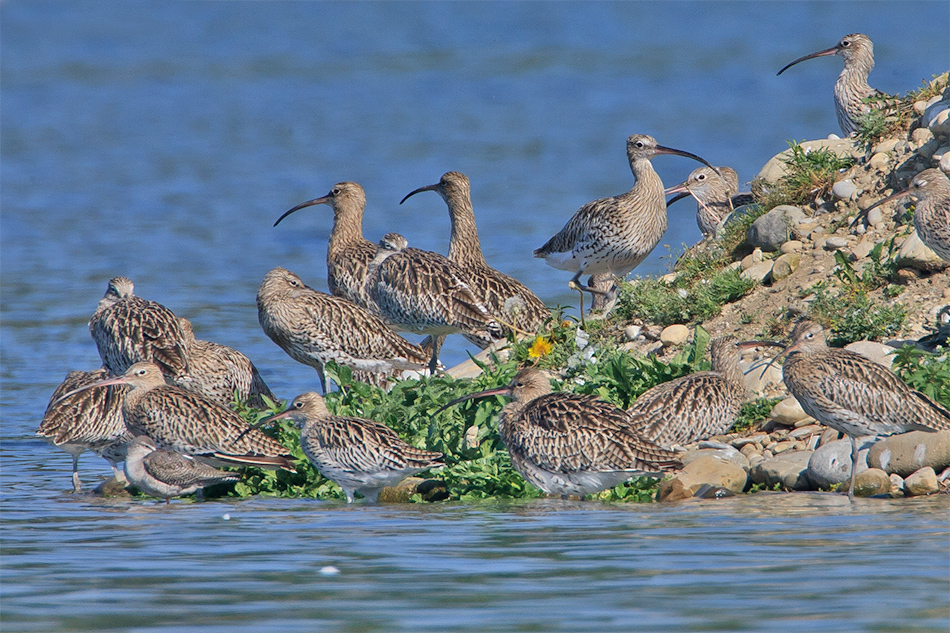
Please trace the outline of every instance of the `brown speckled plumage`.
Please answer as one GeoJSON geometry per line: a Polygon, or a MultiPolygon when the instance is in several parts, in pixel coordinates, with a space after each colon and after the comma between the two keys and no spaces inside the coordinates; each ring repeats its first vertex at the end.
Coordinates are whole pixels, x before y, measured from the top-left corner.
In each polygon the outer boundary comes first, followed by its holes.
{"type": "Polygon", "coordinates": [[[733,336],[715,338],[711,344],[712,371],[695,373],[657,385],[641,395],[628,410],[634,430],[662,446],[684,445],[726,432],[734,423],[747,396],[739,366],[740,353],[733,336]]]}
{"type": "Polygon", "coordinates": [[[389,427],[367,419],[331,415],[322,397],[313,391],[296,396],[285,412],[269,419],[283,418],[293,420],[302,425],[301,446],[306,456],[323,475],[338,484],[345,492],[348,504],[353,502],[355,492],[359,492],[370,501],[375,501],[382,487],[397,485],[404,478],[441,465],[442,454],[417,448],[406,443],[389,427]]]}
{"type": "Polygon", "coordinates": [[[885,203],[910,195],[917,200],[914,217],[914,226],[921,241],[937,254],[942,260],[950,261],[950,179],[939,169],[931,168],[918,173],[912,180],[908,188],[894,193],[872,205],[859,214],[852,224],[853,227],[873,209],[885,203]]]}
{"type": "Polygon", "coordinates": [[[159,365],[164,373],[172,377],[179,376],[187,371],[187,353],[183,334],[176,316],[166,307],[156,302],[143,299],[134,295],[132,281],[124,277],[116,277],[110,280],[105,294],[89,323],[90,332],[95,342],[104,365],[115,375],[123,374],[132,364],[142,361],[150,361],[159,365]]]}
{"type": "Polygon", "coordinates": [[[116,465],[125,459],[125,450],[132,437],[126,427],[122,409],[123,398],[129,387],[118,385],[111,388],[82,391],[60,401],[64,394],[108,378],[110,373],[103,368],[92,371],[74,371],[69,373],[61,384],[55,390],[36,434],[69,453],[73,459],[73,471],[72,478],[74,490],[80,491],[82,487],[78,471],[78,458],[85,450],[90,450],[108,461],[117,477],[121,479],[121,472],[116,465]]]}
{"type": "Polygon", "coordinates": [[[840,128],[845,135],[852,134],[860,129],[857,121],[860,116],[869,111],[872,106],[863,100],[870,97],[884,94],[868,85],[867,79],[874,65],[873,44],[865,34],[856,33],[845,36],[833,47],[798,58],[781,69],[777,74],[780,75],[790,67],[800,62],[817,57],[833,55],[841,56],[844,61],[844,67],[835,83],[834,96],[836,115],[840,128]]]}
{"type": "MultiPolygon", "coordinates": [[[[791,336],[792,342],[782,354],[789,354],[783,365],[783,379],[790,393],[798,400],[804,411],[823,424],[851,437],[853,455],[858,454],[854,438],[869,435],[888,435],[915,430],[950,430],[950,411],[923,394],[911,388],[890,370],[859,354],[846,350],[827,347],[823,328],[817,323],[802,321],[796,325],[791,336]]],[[[855,471],[853,460],[850,492],[853,492],[855,471]]]]}
{"type": "Polygon", "coordinates": [[[505,394],[513,400],[502,409],[499,420],[499,433],[509,452],[514,466],[529,482],[550,494],[581,496],[601,491],[637,475],[652,473],[680,466],[676,454],[661,447],[631,429],[629,417],[625,411],[595,396],[566,393],[552,393],[548,378],[536,368],[526,367],[518,372],[507,388],[491,390],[465,398],[505,394]]]}
{"type": "Polygon", "coordinates": [[[125,473],[129,481],[142,492],[150,496],[165,499],[167,504],[171,498],[193,493],[209,486],[221,483],[239,481],[239,476],[234,473],[218,470],[187,455],[158,448],[152,439],[141,434],[129,445],[125,468],[125,473]]]}
{"type": "Polygon", "coordinates": [[[393,332],[382,319],[348,300],[323,293],[306,286],[299,276],[279,266],[267,273],[258,291],[257,300],[259,321],[264,332],[293,359],[317,369],[324,393],[327,389],[323,366],[331,360],[361,372],[389,376],[395,371],[424,369],[428,358],[423,350],[393,332]]]}
{"type": "Polygon", "coordinates": [[[469,179],[461,172],[446,172],[436,184],[414,190],[404,198],[402,203],[411,196],[422,191],[435,191],[441,196],[447,205],[451,221],[451,231],[448,258],[462,269],[470,288],[493,316],[501,322],[513,325],[523,332],[535,333],[545,320],[551,316],[551,312],[538,297],[519,281],[489,266],[484,258],[481,248],[471,199],[469,179]]]}
{"type": "Polygon", "coordinates": [[[246,355],[230,347],[213,342],[196,339],[191,322],[183,317],[178,317],[184,335],[189,359],[189,367],[186,373],[172,380],[174,384],[199,394],[223,406],[230,406],[236,397],[256,408],[264,408],[265,404],[262,397],[266,397],[275,403],[277,399],[260,376],[257,369],[246,355]]]}
{"type": "Polygon", "coordinates": [[[605,273],[623,277],[644,260],[659,242],[667,227],[667,217],[663,183],[649,161],[658,154],[673,154],[688,157],[708,165],[702,158],[689,153],[661,146],[651,136],[635,134],[627,138],[627,151],[630,167],[636,181],[631,190],[617,196],[595,200],[582,206],[557,234],[533,253],[535,257],[544,258],[549,265],[558,269],[576,272],[571,281],[571,287],[580,290],[583,302],[583,290],[590,290],[577,284],[582,274],[595,275],[605,273]]]}
{"type": "MultiPolygon", "coordinates": [[[[494,340],[504,338],[501,327],[466,283],[464,271],[445,257],[433,252],[407,247],[405,238],[392,232],[382,239],[377,253],[370,265],[367,277],[367,294],[379,315],[395,329],[408,332],[432,334],[436,337],[459,332],[470,341],[485,348],[494,340]]],[[[429,368],[434,371],[437,364],[438,345],[434,345],[429,368]]]]}
{"type": "MultiPolygon", "coordinates": [[[[718,167],[719,173],[708,167],[703,166],[693,171],[684,182],[666,189],[665,195],[677,194],[690,195],[697,201],[697,223],[704,237],[708,238],[716,236],[729,214],[734,210],[732,198],[738,193],[738,176],[735,170],[724,166],[718,167]]],[[[671,204],[683,196],[677,196],[667,204],[671,204]]]]}
{"type": "Polygon", "coordinates": [[[128,430],[134,435],[148,435],[161,448],[222,463],[255,465],[267,468],[281,468],[293,470],[287,450],[276,440],[257,431],[248,432],[249,426],[242,418],[229,409],[210,401],[195,393],[166,383],[159,367],[151,362],[141,362],[133,365],[121,376],[87,385],[79,389],[95,389],[114,384],[123,384],[131,387],[123,400],[123,412],[128,430]]]}
{"type": "Polygon", "coordinates": [[[285,217],[300,209],[319,204],[326,204],[332,208],[334,215],[334,222],[328,242],[327,257],[328,286],[331,294],[344,298],[364,308],[370,308],[365,292],[365,279],[368,265],[376,253],[376,245],[363,237],[362,224],[366,201],[364,189],[356,182],[338,182],[325,196],[301,203],[283,214],[273,225],[277,226],[285,217]]]}

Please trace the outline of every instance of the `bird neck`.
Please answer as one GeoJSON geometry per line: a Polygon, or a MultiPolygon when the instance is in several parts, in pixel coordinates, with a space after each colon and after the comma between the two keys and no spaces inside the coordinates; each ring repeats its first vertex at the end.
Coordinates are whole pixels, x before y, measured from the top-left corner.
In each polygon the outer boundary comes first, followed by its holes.
{"type": "Polygon", "coordinates": [[[349,209],[335,209],[334,224],[329,239],[327,257],[328,261],[333,260],[345,250],[355,245],[366,243],[372,245],[372,243],[365,239],[362,231],[363,209],[354,207],[349,209]]]}
{"type": "Polygon", "coordinates": [[[744,390],[744,376],[740,367],[738,354],[729,352],[723,352],[712,355],[712,370],[720,375],[729,382],[740,387],[744,390]]]}
{"type": "MultiPolygon", "coordinates": [[[[664,186],[659,176],[654,169],[649,159],[641,158],[630,161],[630,167],[635,179],[635,183],[629,194],[639,199],[663,199],[663,194],[664,186]]],[[[665,213],[665,203],[662,208],[665,213]]]]}
{"type": "Polygon", "coordinates": [[[455,263],[462,265],[487,266],[481,248],[471,200],[466,196],[457,196],[446,201],[449,211],[451,222],[451,234],[448,252],[448,258],[455,263]]]}

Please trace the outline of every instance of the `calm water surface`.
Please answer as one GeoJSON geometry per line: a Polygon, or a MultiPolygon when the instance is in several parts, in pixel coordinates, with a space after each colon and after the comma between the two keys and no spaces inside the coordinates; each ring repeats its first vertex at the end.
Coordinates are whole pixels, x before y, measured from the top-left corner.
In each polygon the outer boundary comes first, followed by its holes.
{"type": "MultiPolygon", "coordinates": [[[[877,62],[871,84],[887,92],[906,92],[950,65],[950,7],[946,2],[802,3],[103,3],[8,0],[0,4],[0,265],[0,457],[2,554],[0,622],[4,631],[312,631],[655,631],[659,630],[946,631],[949,626],[947,498],[849,503],[829,495],[770,496],[673,506],[611,506],[554,502],[388,507],[265,499],[206,503],[107,502],[69,494],[69,456],[32,437],[51,391],[68,371],[99,366],[86,323],[111,276],[131,276],[139,293],[193,319],[199,336],[235,346],[251,356],[272,388],[285,399],[316,386],[314,371],[293,362],[259,331],[253,300],[265,271],[281,264],[323,290],[330,211],[318,206],[271,227],[283,211],[347,178],[368,190],[365,233],[371,240],[397,229],[415,245],[445,252],[449,225],[443,202],[433,194],[398,205],[403,195],[454,168],[470,175],[483,248],[490,263],[522,280],[549,304],[575,305],[565,274],[530,256],[581,204],[631,187],[623,140],[634,131],[737,169],[745,182],[790,139],[819,138],[838,131],[830,91],[841,60],[819,58],[776,78],[775,72],[793,58],[833,45],[844,33],[865,32],[874,40],[877,62]]],[[[681,245],[699,239],[691,203],[670,210],[670,232],[638,273],[664,272],[681,245]]],[[[683,179],[696,165],[683,158],[659,157],[655,166],[668,185],[683,179]]],[[[86,454],[79,467],[88,484],[107,474],[105,462],[86,454]]],[[[450,341],[444,356],[449,364],[465,359],[465,341],[450,341]]]]}

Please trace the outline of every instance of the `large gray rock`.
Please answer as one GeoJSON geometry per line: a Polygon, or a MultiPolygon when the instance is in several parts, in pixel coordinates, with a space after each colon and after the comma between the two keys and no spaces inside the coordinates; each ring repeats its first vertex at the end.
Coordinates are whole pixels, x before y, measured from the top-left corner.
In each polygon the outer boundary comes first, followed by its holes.
{"type": "Polygon", "coordinates": [[[895,258],[897,265],[902,268],[911,268],[927,272],[945,269],[949,265],[921,241],[915,229],[902,244],[895,258]]]}
{"type": "MultiPolygon", "coordinates": [[[[861,143],[849,138],[844,139],[834,138],[829,138],[802,142],[800,145],[806,153],[818,149],[827,149],[840,157],[852,157],[860,160],[864,155],[865,151],[861,143]]],[[[784,160],[791,155],[793,149],[789,148],[773,157],[764,165],[755,179],[769,184],[777,182],[780,178],[789,172],[784,160]]]]}
{"type": "Polygon", "coordinates": [[[742,492],[746,485],[748,478],[746,470],[732,461],[713,455],[706,454],[696,458],[684,466],[683,470],[669,480],[664,481],[658,491],[657,499],[671,501],[693,496],[701,487],[706,486],[726,489],[734,493],[742,492]]]}
{"type": "Polygon", "coordinates": [[[844,348],[860,354],[874,361],[888,369],[891,369],[894,356],[895,348],[877,342],[864,340],[850,343],[844,348]]]}
{"type": "Polygon", "coordinates": [[[747,240],[749,244],[767,251],[777,251],[784,242],[790,239],[791,231],[799,222],[805,218],[805,213],[801,208],[789,205],[779,205],[755,220],[750,227],[747,234],[747,240]]]}
{"type": "Polygon", "coordinates": [[[751,468],[750,476],[754,483],[763,484],[770,488],[779,483],[782,488],[789,490],[807,490],[811,488],[807,473],[808,463],[814,451],[799,451],[797,452],[787,452],[777,456],[763,460],[751,468]]]}
{"type": "Polygon", "coordinates": [[[869,497],[889,493],[891,489],[891,482],[889,477],[884,471],[874,468],[863,470],[856,478],[854,492],[855,496],[862,497],[869,497]]]}
{"type": "Polygon", "coordinates": [[[734,447],[728,445],[721,448],[700,448],[688,451],[681,459],[681,463],[685,466],[700,458],[712,456],[722,460],[729,461],[746,470],[751,466],[747,457],[734,447]]]}
{"type": "Polygon", "coordinates": [[[925,467],[908,476],[904,481],[904,493],[908,496],[920,496],[934,493],[939,490],[938,480],[934,469],[929,467],[925,467]]]}
{"type": "Polygon", "coordinates": [[[867,459],[869,466],[881,469],[888,473],[895,473],[905,478],[924,467],[930,467],[939,473],[950,466],[950,431],[930,432],[915,431],[888,437],[877,442],[869,451],[867,459]]]}
{"type": "MultiPolygon", "coordinates": [[[[817,489],[830,489],[839,484],[849,481],[851,469],[851,444],[849,438],[830,442],[819,447],[812,455],[808,463],[808,477],[813,487],[817,489]]],[[[859,450],[857,472],[860,473],[868,468],[867,455],[876,438],[872,437],[857,438],[859,450]]]]}

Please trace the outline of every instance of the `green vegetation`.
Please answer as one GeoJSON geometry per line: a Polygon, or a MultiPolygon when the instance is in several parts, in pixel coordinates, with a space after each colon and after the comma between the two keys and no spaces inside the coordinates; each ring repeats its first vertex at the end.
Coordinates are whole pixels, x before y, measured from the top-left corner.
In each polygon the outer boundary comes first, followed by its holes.
{"type": "Polygon", "coordinates": [[[950,407],[950,358],[946,350],[933,354],[921,350],[914,346],[905,346],[895,352],[892,369],[906,382],[912,387],[920,391],[945,406],[950,407]]]}
{"type": "Polygon", "coordinates": [[[746,295],[755,285],[754,281],[742,278],[736,269],[716,269],[714,265],[706,268],[687,268],[679,273],[672,282],[652,278],[640,279],[622,286],[616,310],[617,317],[627,320],[635,318],[662,326],[678,323],[683,324],[698,323],[717,316],[725,304],[733,302],[746,295]]]}
{"type": "Polygon", "coordinates": [[[895,277],[897,268],[893,258],[896,250],[893,239],[875,246],[861,272],[856,271],[843,253],[839,251],[835,252],[836,267],[833,275],[842,282],[840,288],[833,288],[824,281],[803,292],[803,296],[815,294],[809,306],[809,315],[830,329],[828,340],[829,345],[840,346],[859,340],[873,340],[897,335],[902,331],[906,315],[904,307],[896,302],[890,305],[871,300],[869,292],[884,287],[885,294],[892,297],[899,293],[901,287],[890,284],[890,280],[895,277]]]}
{"type": "Polygon", "coordinates": [[[769,414],[776,404],[782,400],[781,398],[759,398],[743,404],[739,417],[728,432],[737,433],[757,428],[762,423],[771,418],[769,414]]]}
{"type": "Polygon", "coordinates": [[[926,101],[942,92],[947,85],[947,72],[928,81],[924,79],[923,86],[903,97],[884,95],[867,97],[864,101],[872,107],[868,112],[857,117],[859,129],[856,136],[859,141],[867,145],[873,145],[886,138],[905,136],[917,116],[912,107],[916,101],[926,101]]]}
{"type": "Polygon", "coordinates": [[[768,191],[763,192],[761,187],[753,187],[759,190],[759,201],[764,208],[771,209],[780,205],[808,206],[819,198],[826,199],[830,197],[832,187],[840,170],[853,166],[853,160],[849,157],[840,157],[828,149],[824,148],[808,151],[795,141],[791,141],[789,153],[781,159],[786,167],[786,172],[768,191]]]}

